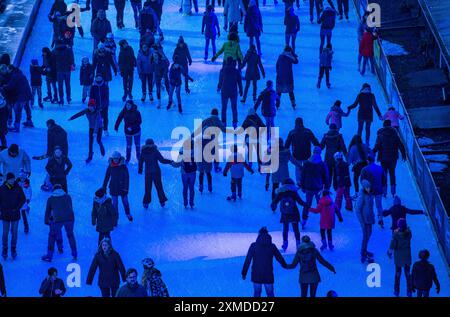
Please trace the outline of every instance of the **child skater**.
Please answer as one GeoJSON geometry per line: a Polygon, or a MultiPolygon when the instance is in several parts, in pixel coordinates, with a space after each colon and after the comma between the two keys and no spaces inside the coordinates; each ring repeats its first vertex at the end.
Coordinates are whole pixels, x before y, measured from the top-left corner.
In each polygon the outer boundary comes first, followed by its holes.
{"type": "Polygon", "coordinates": [[[24,230],[25,234],[29,234],[29,225],[27,215],[29,215],[30,207],[29,205],[32,197],[32,188],[30,184],[30,181],[28,173],[26,173],[22,168],[19,173],[19,177],[17,180],[18,184],[21,186],[26,198],[26,202],[24,204],[21,209],[21,213],[23,220],[24,226],[24,230]]]}
{"type": "Polygon", "coordinates": [[[232,154],[229,157],[226,165],[222,174],[226,177],[229,170],[231,170],[231,187],[232,195],[227,197],[227,200],[231,201],[236,201],[236,189],[237,191],[237,195],[241,200],[242,196],[242,180],[244,176],[244,168],[248,170],[252,175],[254,172],[250,166],[246,163],[244,158],[238,151],[238,147],[236,144],[231,147],[232,154]]]}
{"type": "Polygon", "coordinates": [[[93,67],[89,60],[89,57],[83,57],[82,60],[82,64],[80,70],[80,84],[83,88],[82,89],[82,103],[84,104],[86,100],[90,95],[90,90],[93,83],[94,77],[94,72],[93,67]]]}

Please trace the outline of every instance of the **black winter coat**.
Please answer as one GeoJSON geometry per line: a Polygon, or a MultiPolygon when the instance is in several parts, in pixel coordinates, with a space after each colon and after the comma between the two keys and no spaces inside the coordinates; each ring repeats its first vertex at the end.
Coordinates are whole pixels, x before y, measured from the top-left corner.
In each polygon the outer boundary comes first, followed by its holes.
{"type": "Polygon", "coordinates": [[[235,66],[227,64],[226,63],[220,71],[218,87],[221,91],[222,95],[227,96],[237,96],[239,90],[239,94],[242,94],[242,80],[240,72],[235,66]]]}
{"type": "Polygon", "coordinates": [[[104,81],[109,82],[112,80],[112,69],[116,75],[117,73],[117,68],[112,57],[111,53],[107,52],[108,51],[101,52],[97,50],[96,51],[94,55],[93,65],[95,74],[101,74],[103,78],[104,81]]]}
{"type": "Polygon", "coordinates": [[[182,82],[181,75],[185,76],[187,81],[189,77],[190,78],[187,72],[187,67],[177,63],[173,63],[170,68],[169,73],[169,81],[171,86],[176,87],[181,86],[182,82]]]}
{"type": "Polygon", "coordinates": [[[301,161],[308,160],[311,156],[311,145],[318,146],[319,142],[311,130],[299,125],[294,129],[290,131],[286,140],[285,147],[288,148],[292,146],[292,153],[294,158],[301,161]]]}
{"type": "Polygon", "coordinates": [[[8,123],[7,125],[9,114],[8,108],[6,105],[0,108],[0,134],[2,135],[6,135],[8,132],[8,123]]]}
{"type": "Polygon", "coordinates": [[[378,153],[377,161],[382,162],[396,162],[398,159],[398,151],[400,150],[402,158],[406,159],[406,153],[405,148],[400,138],[396,129],[391,127],[384,127],[377,131],[377,136],[375,144],[373,151],[374,154],[378,153]]]}
{"type": "Polygon", "coordinates": [[[325,161],[329,164],[333,164],[334,160],[334,154],[337,152],[343,152],[344,156],[348,155],[347,154],[347,150],[342,134],[340,134],[338,130],[329,130],[323,137],[321,141],[320,146],[322,149],[326,148],[325,155],[325,161]]]}
{"type": "Polygon", "coordinates": [[[105,195],[103,198],[94,197],[93,207],[91,215],[92,221],[92,225],[96,227],[96,231],[102,233],[107,233],[111,232],[118,223],[118,213],[117,209],[113,207],[111,198],[110,198],[105,195]]]}
{"type": "Polygon", "coordinates": [[[376,102],[374,94],[368,89],[363,89],[358,95],[354,103],[347,108],[350,110],[356,108],[359,104],[358,115],[358,121],[368,121],[373,122],[373,110],[374,108],[378,116],[381,116],[381,113],[376,102]]]}
{"type": "Polygon", "coordinates": [[[286,263],[279,250],[272,242],[272,237],[267,233],[261,233],[257,238],[256,242],[252,243],[248,251],[241,274],[246,277],[251,262],[252,263],[251,280],[253,283],[264,284],[274,284],[273,263],[273,257],[284,267],[286,263]]]}
{"type": "Polygon", "coordinates": [[[94,70],[92,64],[89,63],[85,65],[83,63],[80,69],[80,85],[83,86],[90,86],[93,84],[94,76],[94,70]]]}
{"type": "Polygon", "coordinates": [[[298,64],[298,58],[291,53],[283,52],[279,57],[276,64],[276,91],[280,93],[288,93],[294,91],[293,64],[298,64]]]}
{"type": "Polygon", "coordinates": [[[177,44],[173,54],[173,57],[178,56],[178,63],[185,67],[187,70],[187,66],[191,64],[192,62],[192,60],[189,49],[186,43],[182,43],[184,44],[177,44]]]}
{"type": "Polygon", "coordinates": [[[335,162],[335,166],[336,184],[338,188],[343,187],[350,187],[351,185],[350,175],[349,168],[349,164],[343,160],[339,160],[335,162]]]}
{"type": "Polygon", "coordinates": [[[254,50],[248,50],[244,58],[243,63],[241,68],[243,68],[246,64],[247,66],[245,76],[246,81],[247,80],[259,80],[260,78],[260,73],[261,71],[263,77],[265,77],[265,71],[261,61],[261,59],[257,52],[254,50]]]}
{"type": "Polygon", "coordinates": [[[58,183],[59,180],[64,179],[65,180],[70,171],[72,167],[72,163],[71,162],[66,156],[62,156],[61,158],[52,157],[48,162],[46,166],[46,170],[48,173],[50,177],[50,181],[53,185],[54,184],[58,183]]]}
{"type": "Polygon", "coordinates": [[[67,46],[62,44],[56,46],[52,53],[55,60],[56,73],[57,72],[71,72],[72,68],[72,65],[74,65],[74,57],[73,50],[67,46]]]}
{"type": "Polygon", "coordinates": [[[30,65],[30,84],[33,88],[34,86],[38,87],[42,86],[42,80],[43,70],[41,66],[30,65]]]}
{"type": "Polygon", "coordinates": [[[141,127],[142,121],[141,115],[135,104],[129,111],[125,106],[119,114],[115,124],[115,130],[117,131],[123,119],[124,121],[124,131],[125,135],[130,136],[138,135],[141,131],[141,127]]]}
{"type": "Polygon", "coordinates": [[[96,101],[96,105],[99,109],[103,109],[108,107],[109,105],[109,88],[108,84],[104,81],[100,83],[94,82],[90,90],[90,94],[89,98],[94,100],[96,101]]]}
{"type": "Polygon", "coordinates": [[[101,41],[105,40],[108,33],[112,33],[112,30],[110,21],[106,18],[102,20],[98,18],[95,18],[92,23],[91,28],[90,30],[93,38],[100,42],[101,41]]]}
{"type": "Polygon", "coordinates": [[[46,207],[44,223],[48,226],[52,221],[56,223],[63,222],[67,222],[74,221],[74,214],[72,204],[72,198],[61,189],[58,189],[53,191],[52,195],[48,198],[46,207]]]}
{"type": "Polygon", "coordinates": [[[440,286],[434,266],[426,260],[422,260],[415,262],[412,268],[412,272],[411,277],[412,287],[418,290],[430,290],[432,286],[433,282],[434,282],[437,288],[440,289],[440,286]]]}
{"type": "Polygon", "coordinates": [[[39,291],[39,295],[40,294],[44,297],[59,297],[63,296],[66,292],[66,288],[63,281],[59,278],[57,278],[53,281],[50,279],[46,278],[41,284],[39,291]],[[54,292],[58,289],[62,291],[62,293],[58,295],[54,292]]]}
{"type": "Polygon", "coordinates": [[[276,115],[277,110],[276,105],[277,99],[279,98],[277,93],[276,92],[276,91],[271,88],[265,88],[261,93],[258,97],[254,107],[255,112],[258,108],[261,103],[261,112],[264,117],[275,117],[276,115]]]}
{"type": "Polygon", "coordinates": [[[327,165],[323,161],[315,162],[309,160],[304,163],[301,175],[302,182],[301,186],[303,190],[316,191],[321,191],[328,182],[329,177],[327,165]]]}
{"type": "Polygon", "coordinates": [[[19,221],[21,217],[19,212],[26,201],[26,198],[21,186],[16,182],[11,186],[5,182],[0,188],[0,219],[6,221],[19,221]]]}
{"type": "Polygon", "coordinates": [[[131,46],[127,46],[126,48],[121,47],[120,50],[118,59],[118,63],[120,72],[132,72],[136,66],[136,59],[133,48],[131,46]]]}
{"type": "Polygon", "coordinates": [[[119,163],[116,165],[112,159],[109,160],[109,164],[106,172],[103,184],[103,188],[106,188],[109,182],[110,196],[124,196],[128,194],[129,188],[129,174],[128,169],[125,163],[125,159],[121,156],[119,163]]]}
{"type": "Polygon", "coordinates": [[[9,76],[9,80],[7,80],[6,85],[3,86],[3,90],[5,99],[7,99],[9,103],[24,102],[28,102],[33,98],[28,80],[21,70],[15,67],[9,76]]]}
{"type": "Polygon", "coordinates": [[[391,216],[392,222],[391,228],[392,230],[396,230],[398,228],[397,224],[399,219],[404,218],[402,219],[406,219],[406,215],[409,214],[414,215],[421,214],[425,213],[421,210],[415,210],[404,207],[406,206],[400,205],[395,205],[390,208],[391,209],[385,210],[383,212],[383,217],[391,216]]]}
{"type": "Polygon", "coordinates": [[[68,145],[67,132],[60,126],[56,124],[55,125],[49,128],[47,132],[47,154],[50,158],[53,154],[55,145],[56,146],[60,146],[62,151],[64,155],[68,156],[68,145]]]}
{"type": "Polygon", "coordinates": [[[166,159],[162,156],[156,145],[144,145],[142,148],[139,163],[138,173],[141,174],[143,171],[144,165],[145,163],[145,174],[161,173],[159,163],[168,164],[172,163],[172,160],[166,159]]]}
{"type": "Polygon", "coordinates": [[[120,278],[124,282],[126,277],[125,274],[126,274],[124,265],[120,256],[115,250],[111,250],[108,255],[105,255],[103,251],[99,251],[94,257],[91,263],[87,278],[86,285],[92,285],[93,279],[98,268],[99,269],[98,284],[99,288],[111,288],[118,289],[120,285],[120,278]]]}
{"type": "Polygon", "coordinates": [[[56,68],[55,57],[54,57],[52,52],[50,51],[48,51],[46,56],[43,57],[43,74],[47,77],[45,78],[51,79],[56,81],[56,68]]]}
{"type": "Polygon", "coordinates": [[[283,185],[276,191],[276,195],[271,205],[272,210],[275,211],[279,202],[283,203],[286,199],[290,199],[294,200],[294,209],[292,213],[288,214],[281,212],[280,223],[295,223],[300,221],[300,217],[299,210],[297,204],[302,205],[300,206],[305,206],[306,204],[300,197],[297,191],[299,189],[295,185],[287,185],[283,185]]]}

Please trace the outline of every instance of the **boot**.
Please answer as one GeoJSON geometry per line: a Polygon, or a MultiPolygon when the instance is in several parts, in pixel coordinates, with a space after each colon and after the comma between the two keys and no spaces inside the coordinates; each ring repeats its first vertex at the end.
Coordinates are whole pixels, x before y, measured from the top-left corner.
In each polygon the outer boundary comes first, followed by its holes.
{"type": "Polygon", "coordinates": [[[87,159],[86,158],[86,163],[90,163],[92,160],[93,156],[93,152],[90,152],[87,159]]]}
{"type": "Polygon", "coordinates": [[[149,98],[150,102],[153,102],[154,100],[152,93],[150,91],[149,95],[149,98]]]}
{"type": "Polygon", "coordinates": [[[105,156],[105,149],[103,144],[100,144],[100,148],[101,156],[105,156]]]}
{"type": "Polygon", "coordinates": [[[17,255],[17,252],[15,247],[13,248],[11,248],[11,255],[13,260],[16,259],[17,255]]]}
{"type": "Polygon", "coordinates": [[[169,101],[168,105],[166,109],[169,110],[170,109],[172,105],[172,101],[169,101]]]}
{"type": "Polygon", "coordinates": [[[141,101],[144,102],[145,102],[146,98],[146,94],[145,91],[142,95],[141,101]]]}
{"type": "Polygon", "coordinates": [[[2,256],[5,261],[7,259],[8,249],[7,248],[3,248],[2,251],[2,256]]]}
{"type": "Polygon", "coordinates": [[[322,240],[322,246],[320,248],[321,251],[323,251],[327,248],[327,244],[326,240],[322,240]]]}
{"type": "Polygon", "coordinates": [[[395,185],[391,185],[391,193],[393,197],[396,195],[396,185],[394,184],[395,185]]]}
{"type": "Polygon", "coordinates": [[[126,215],[129,221],[132,222],[133,220],[133,218],[131,214],[128,214],[126,215]]]}
{"type": "Polygon", "coordinates": [[[288,245],[288,241],[283,241],[282,248],[282,249],[284,253],[287,249],[288,245]]]}
{"type": "Polygon", "coordinates": [[[328,249],[329,247],[330,251],[333,251],[334,250],[334,246],[332,242],[333,241],[328,241],[328,249]]]}
{"type": "Polygon", "coordinates": [[[161,107],[161,101],[159,98],[158,101],[157,109],[160,109],[161,107]]]}

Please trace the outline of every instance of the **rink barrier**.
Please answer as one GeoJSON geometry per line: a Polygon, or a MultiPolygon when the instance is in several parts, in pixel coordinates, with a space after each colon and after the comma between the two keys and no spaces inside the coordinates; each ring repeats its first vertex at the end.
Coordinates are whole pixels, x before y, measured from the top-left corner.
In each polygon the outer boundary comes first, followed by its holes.
{"type": "Polygon", "coordinates": [[[35,0],[35,2],[24,30],[16,53],[13,60],[13,64],[16,68],[20,66],[27,43],[38,15],[42,0],[35,0]]]}
{"type": "MultiPolygon", "coordinates": [[[[375,67],[379,81],[382,87],[387,100],[394,107],[406,118],[400,121],[399,132],[406,149],[409,167],[413,174],[421,200],[431,221],[441,251],[447,263],[447,271],[449,274],[450,254],[450,220],[443,203],[427,162],[421,151],[415,136],[413,126],[403,101],[385,53],[379,39],[374,44],[374,49],[375,67]]],[[[359,20],[367,7],[367,0],[353,0],[359,20]]]]}

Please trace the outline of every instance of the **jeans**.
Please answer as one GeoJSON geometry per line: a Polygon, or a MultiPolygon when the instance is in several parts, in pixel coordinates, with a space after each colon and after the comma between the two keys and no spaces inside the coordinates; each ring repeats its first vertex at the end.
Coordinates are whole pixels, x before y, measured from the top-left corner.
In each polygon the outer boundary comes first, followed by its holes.
{"type": "Polygon", "coordinates": [[[310,291],[310,296],[311,298],[315,298],[318,285],[318,283],[301,283],[301,297],[302,297],[306,298],[308,293],[308,287],[310,291]]]}
{"type": "Polygon", "coordinates": [[[67,97],[67,100],[70,101],[71,99],[71,86],[70,82],[71,74],[70,72],[58,72],[57,75],[59,98],[60,103],[64,101],[64,89],[63,84],[65,87],[67,97]]]}
{"type": "Polygon", "coordinates": [[[314,7],[316,8],[316,12],[317,20],[319,20],[320,15],[323,9],[323,4],[322,0],[309,0],[309,5],[310,21],[314,21],[313,16],[314,7]]]}
{"type": "Polygon", "coordinates": [[[254,40],[256,41],[256,45],[258,54],[261,55],[261,48],[260,37],[259,35],[257,36],[251,36],[249,37],[250,45],[254,44],[254,40]]]}
{"type": "Polygon", "coordinates": [[[68,221],[64,222],[54,222],[50,223],[50,230],[48,242],[48,257],[52,258],[54,251],[54,247],[55,241],[58,245],[58,249],[62,249],[62,227],[65,229],[71,250],[72,256],[76,258],[77,256],[77,248],[74,234],[73,229],[74,231],[74,221],[68,221]]]}
{"type": "Polygon", "coordinates": [[[169,92],[170,89],[168,75],[166,72],[162,77],[156,76],[155,79],[156,89],[157,95],[157,99],[160,100],[161,98],[161,92],[162,80],[164,80],[164,84],[167,92],[169,92]]]}
{"type": "Polygon", "coordinates": [[[212,191],[212,176],[211,172],[201,172],[199,174],[199,191],[202,192],[203,190],[204,178],[204,174],[206,173],[207,178],[208,190],[211,191],[212,191]]]}
{"type": "Polygon", "coordinates": [[[101,115],[103,123],[103,129],[104,131],[108,131],[109,117],[108,113],[109,108],[108,106],[104,106],[101,110],[101,115]]]}
{"type": "Polygon", "coordinates": [[[427,289],[429,290],[421,290],[417,289],[417,297],[423,297],[428,298],[429,296],[429,291],[431,290],[427,289]]]}
{"type": "Polygon", "coordinates": [[[342,18],[343,14],[345,14],[346,18],[348,18],[349,6],[349,0],[337,0],[339,14],[342,18]]]}
{"type": "Polygon", "coordinates": [[[131,100],[132,90],[133,86],[134,74],[133,70],[129,71],[125,71],[121,73],[123,81],[123,84],[124,96],[128,96],[131,100]]]}
{"type": "Polygon", "coordinates": [[[150,204],[151,202],[151,196],[152,188],[153,184],[154,184],[157,191],[158,198],[160,203],[164,203],[168,200],[164,192],[162,182],[161,175],[160,171],[155,173],[146,173],[145,176],[145,192],[143,200],[144,205],[145,204],[150,204]]]}
{"type": "Polygon", "coordinates": [[[137,3],[131,2],[131,6],[133,11],[135,23],[135,26],[138,27],[139,25],[140,11],[141,13],[142,7],[142,3],[137,3]]]}
{"type": "Polygon", "coordinates": [[[267,297],[274,297],[274,284],[265,284],[253,283],[254,289],[254,297],[261,297],[262,290],[263,284],[265,289],[267,297]]]}
{"type": "Polygon", "coordinates": [[[396,266],[395,274],[395,278],[394,291],[397,295],[400,291],[400,281],[402,270],[403,269],[404,270],[407,286],[407,294],[410,294],[411,292],[411,283],[410,266],[408,265],[406,265],[402,267],[400,266],[396,266]]]}
{"type": "Polygon", "coordinates": [[[257,80],[246,80],[245,88],[244,89],[243,100],[246,100],[248,92],[250,85],[250,83],[252,83],[253,91],[253,100],[256,100],[257,94],[257,80]]]}
{"type": "Polygon", "coordinates": [[[107,298],[112,297],[116,297],[116,294],[118,289],[116,288],[100,288],[102,295],[102,297],[107,298]]]}
{"type": "Polygon", "coordinates": [[[314,197],[316,197],[317,202],[318,202],[320,198],[319,194],[320,190],[313,191],[311,190],[306,190],[306,205],[303,209],[302,214],[302,219],[307,221],[309,213],[309,208],[311,207],[312,203],[314,197]]]}
{"type": "Polygon", "coordinates": [[[209,38],[210,37],[205,37],[205,50],[204,59],[207,60],[208,58],[209,46],[210,40],[212,45],[213,57],[216,53],[216,39],[215,37],[209,38]]]}
{"type": "Polygon", "coordinates": [[[320,32],[320,53],[322,53],[325,40],[325,37],[327,41],[327,45],[330,45],[331,43],[332,33],[332,29],[321,29],[320,32]]]}
{"type": "Polygon", "coordinates": [[[114,0],[114,4],[117,12],[116,19],[117,26],[120,27],[122,24],[123,26],[124,16],[125,2],[121,3],[120,1],[114,0]]]}
{"type": "Polygon", "coordinates": [[[57,99],[57,91],[56,80],[46,77],[47,96],[47,97],[52,98],[52,87],[53,89],[53,99],[57,99]]]}
{"type": "Polygon", "coordinates": [[[221,115],[222,115],[221,119],[225,126],[226,125],[227,117],[227,108],[228,100],[230,100],[232,112],[232,120],[233,124],[237,124],[238,120],[237,105],[237,95],[225,95],[223,92],[221,95],[221,102],[222,108],[221,115]]]}
{"type": "Polygon", "coordinates": [[[147,90],[147,85],[149,94],[152,94],[153,90],[153,73],[150,74],[140,74],[139,78],[140,77],[142,85],[142,94],[145,95],[147,90]]]}
{"type": "Polygon", "coordinates": [[[87,86],[83,86],[82,91],[82,101],[84,102],[90,95],[91,86],[85,85],[87,86]]]}
{"type": "Polygon", "coordinates": [[[330,67],[328,67],[320,66],[319,72],[318,83],[320,86],[323,77],[325,73],[326,80],[326,84],[329,85],[330,83],[330,67]]]}
{"type": "Polygon", "coordinates": [[[295,52],[295,45],[297,33],[286,33],[285,36],[285,45],[288,46],[289,46],[290,43],[292,48],[293,52],[295,52]]]}
{"type": "Polygon", "coordinates": [[[3,220],[3,227],[2,244],[3,250],[7,250],[8,248],[8,238],[10,231],[11,233],[11,250],[15,250],[17,245],[18,233],[18,225],[19,221],[7,221],[3,220]]]}
{"type": "Polygon", "coordinates": [[[242,178],[231,178],[231,186],[232,198],[235,199],[236,197],[236,191],[239,198],[243,197],[242,196],[242,178]]]}
{"type": "Polygon", "coordinates": [[[353,208],[352,201],[350,197],[350,187],[344,186],[340,187],[338,187],[336,195],[336,198],[335,203],[340,212],[342,207],[342,201],[344,197],[345,199],[345,208],[348,210],[352,210],[353,208]]]}
{"type": "Polygon", "coordinates": [[[136,157],[138,161],[140,157],[140,139],[141,135],[140,133],[133,136],[131,135],[126,135],[126,159],[128,162],[131,158],[131,152],[133,140],[134,139],[135,146],[136,150],[136,157]]]}
{"type": "MultiPolygon", "coordinates": [[[[130,215],[130,208],[129,204],[128,197],[127,195],[120,195],[125,212],[126,215],[130,215]]],[[[111,195],[112,200],[112,204],[115,209],[116,209],[118,215],[118,197],[120,196],[115,196],[111,195]]]]}
{"type": "Polygon", "coordinates": [[[361,224],[363,232],[363,235],[361,249],[361,256],[365,257],[367,254],[367,248],[369,240],[372,234],[372,224],[361,224]]]}
{"type": "Polygon", "coordinates": [[[382,196],[381,194],[379,195],[374,195],[374,197],[375,205],[377,210],[377,214],[378,218],[382,218],[383,211],[382,204],[382,196]]]}
{"type": "Polygon", "coordinates": [[[362,132],[364,124],[365,124],[365,143],[368,144],[369,144],[370,138],[370,129],[372,121],[364,120],[366,121],[360,120],[358,120],[358,127],[357,134],[360,136],[362,136],[362,132]]]}
{"type": "MultiPolygon", "coordinates": [[[[299,224],[298,222],[294,222],[292,223],[291,223],[297,246],[300,242],[300,237],[299,224]]],[[[288,222],[284,222],[286,223],[283,223],[283,231],[282,229],[283,242],[288,242],[289,223],[288,222]]]]}
{"type": "Polygon", "coordinates": [[[173,94],[175,90],[177,100],[178,108],[180,112],[182,111],[181,100],[181,86],[174,86],[170,85],[169,92],[169,103],[170,105],[173,101],[173,94]]]}
{"type": "Polygon", "coordinates": [[[182,174],[183,194],[183,200],[185,208],[188,204],[188,199],[190,207],[194,206],[194,201],[195,191],[194,189],[196,177],[196,172],[192,172],[190,173],[186,173],[182,174]],[[188,198],[189,195],[189,199],[188,198]]]}
{"type": "MultiPolygon", "coordinates": [[[[104,147],[102,141],[102,129],[97,129],[96,140],[100,148],[102,154],[103,152],[104,154],[104,147]]],[[[94,136],[93,138],[94,130],[95,129],[89,129],[89,152],[90,154],[93,153],[93,142],[94,136]]]]}
{"type": "Polygon", "coordinates": [[[31,101],[31,106],[35,105],[34,104],[34,100],[37,93],[38,99],[38,104],[39,106],[42,105],[42,87],[40,86],[32,86],[32,91],[33,99],[31,101]]]}
{"type": "MultiPolygon", "coordinates": [[[[381,165],[387,176],[389,174],[390,183],[391,187],[391,194],[394,195],[396,194],[396,179],[395,172],[397,161],[398,160],[394,160],[390,162],[381,162],[381,165]]],[[[384,190],[386,195],[387,189],[387,185],[386,185],[384,190]]]]}

